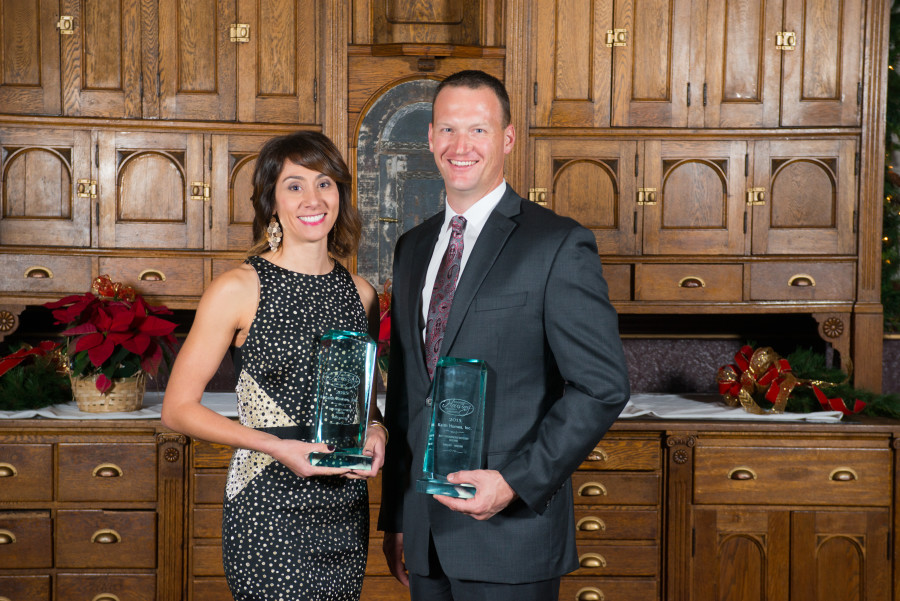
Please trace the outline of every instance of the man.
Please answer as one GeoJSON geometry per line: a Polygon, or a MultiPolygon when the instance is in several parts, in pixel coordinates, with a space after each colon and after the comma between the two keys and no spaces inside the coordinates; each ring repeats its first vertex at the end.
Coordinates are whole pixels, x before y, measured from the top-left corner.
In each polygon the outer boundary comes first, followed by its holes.
{"type": "Polygon", "coordinates": [[[403,235],[396,245],[394,261],[390,368],[385,417],[391,436],[386,451],[379,530],[385,530],[384,551],[393,576],[410,587],[413,601],[548,600],[558,598],[560,576],[577,568],[570,475],[609,428],[628,400],[629,386],[614,308],[610,305],[593,234],[581,226],[519,197],[503,180],[504,159],[515,143],[515,128],[510,124],[509,97],[501,81],[480,71],[464,71],[448,77],[436,89],[427,140],[447,189],[445,210],[403,235]],[[473,484],[478,491],[472,499],[460,499],[416,493],[414,483],[421,476],[430,399],[431,371],[438,355],[485,360],[488,367],[483,469],[450,474],[451,482],[473,484]],[[449,315],[440,316],[440,306],[449,306],[449,315]]]}

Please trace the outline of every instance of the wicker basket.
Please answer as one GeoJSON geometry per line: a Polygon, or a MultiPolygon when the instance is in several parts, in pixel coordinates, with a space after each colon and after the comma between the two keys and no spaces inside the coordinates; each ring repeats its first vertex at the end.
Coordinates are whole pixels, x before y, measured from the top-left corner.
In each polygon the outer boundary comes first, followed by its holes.
{"type": "Polygon", "coordinates": [[[146,386],[145,372],[141,371],[134,376],[128,378],[114,379],[112,386],[106,393],[102,393],[96,388],[95,381],[96,377],[71,377],[72,392],[79,410],[91,413],[116,412],[129,412],[141,409],[146,386]]]}

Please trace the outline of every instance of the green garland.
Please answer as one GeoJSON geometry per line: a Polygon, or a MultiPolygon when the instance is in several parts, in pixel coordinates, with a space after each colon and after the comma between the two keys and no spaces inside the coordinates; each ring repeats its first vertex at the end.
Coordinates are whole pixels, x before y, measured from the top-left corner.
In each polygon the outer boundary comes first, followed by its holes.
{"type": "Polygon", "coordinates": [[[55,404],[68,402],[72,400],[71,386],[68,377],[58,371],[58,364],[52,355],[31,357],[26,361],[7,371],[0,379],[0,410],[13,411],[36,409],[55,404]]]}

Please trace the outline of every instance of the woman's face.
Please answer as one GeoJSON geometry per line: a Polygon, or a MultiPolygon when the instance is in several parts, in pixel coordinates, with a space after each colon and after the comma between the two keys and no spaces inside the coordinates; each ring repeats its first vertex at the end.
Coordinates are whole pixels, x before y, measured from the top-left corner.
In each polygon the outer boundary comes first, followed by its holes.
{"type": "Polygon", "coordinates": [[[290,240],[301,243],[327,241],[327,236],[334,225],[338,216],[340,198],[337,183],[329,176],[294,163],[288,160],[283,166],[275,187],[275,211],[281,224],[285,241],[290,240]]]}

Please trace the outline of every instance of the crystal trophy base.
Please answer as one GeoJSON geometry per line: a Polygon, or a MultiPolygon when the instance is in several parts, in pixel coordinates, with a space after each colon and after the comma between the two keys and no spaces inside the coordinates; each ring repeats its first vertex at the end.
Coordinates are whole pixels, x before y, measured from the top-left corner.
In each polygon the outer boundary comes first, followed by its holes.
{"type": "Polygon", "coordinates": [[[372,465],[372,457],[361,453],[356,453],[349,450],[341,450],[339,449],[331,453],[315,452],[309,453],[309,460],[311,465],[321,467],[344,468],[358,470],[370,470],[372,465]]]}
{"type": "Polygon", "coordinates": [[[476,488],[470,484],[454,484],[442,479],[421,477],[416,482],[416,491],[420,493],[435,495],[441,495],[456,498],[468,499],[474,497],[476,493],[476,488]]]}

